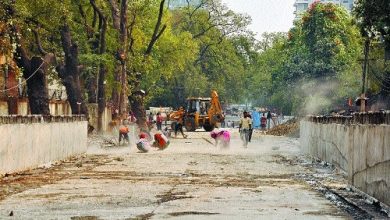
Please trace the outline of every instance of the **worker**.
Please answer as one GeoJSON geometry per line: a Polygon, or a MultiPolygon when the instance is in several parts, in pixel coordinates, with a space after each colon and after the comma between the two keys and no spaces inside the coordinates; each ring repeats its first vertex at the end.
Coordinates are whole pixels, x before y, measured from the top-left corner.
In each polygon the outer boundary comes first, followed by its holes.
{"type": "Polygon", "coordinates": [[[220,130],[214,129],[210,134],[213,139],[215,139],[215,146],[217,146],[220,142],[221,144],[221,146],[226,148],[230,146],[230,141],[231,135],[229,131],[225,130],[220,130]]]}
{"type": "Polygon", "coordinates": [[[183,129],[183,121],[184,115],[185,111],[184,113],[184,108],[182,107],[180,107],[177,113],[174,118],[175,121],[176,119],[175,134],[175,139],[177,136],[177,132],[180,131],[183,136],[183,138],[187,138],[187,135],[184,134],[183,129]]]}
{"type": "Polygon", "coordinates": [[[264,134],[266,129],[267,123],[267,118],[265,114],[266,113],[263,113],[261,119],[261,129],[264,134]]]}
{"type": "Polygon", "coordinates": [[[136,123],[137,120],[134,113],[130,110],[128,115],[127,120],[130,124],[132,124],[136,123]]]}
{"type": "Polygon", "coordinates": [[[160,112],[158,112],[156,118],[156,120],[157,130],[160,131],[162,130],[162,126],[163,118],[160,112]]]}
{"type": "Polygon", "coordinates": [[[126,141],[128,145],[129,143],[129,134],[128,136],[129,130],[128,126],[125,122],[125,124],[121,125],[119,129],[119,145],[121,144],[122,138],[124,142],[126,141]]]}
{"type": "Polygon", "coordinates": [[[250,117],[249,117],[247,112],[245,111],[243,114],[243,116],[240,120],[239,129],[241,138],[244,142],[244,147],[247,147],[249,141],[249,137],[250,131],[252,128],[252,121],[250,117]]]}
{"type": "Polygon", "coordinates": [[[271,127],[271,122],[272,116],[271,111],[268,111],[267,116],[267,122],[268,120],[267,126],[268,131],[271,127]]]}
{"type": "Polygon", "coordinates": [[[163,131],[161,132],[168,138],[172,137],[171,136],[171,132],[168,127],[165,127],[163,131]]]}
{"type": "Polygon", "coordinates": [[[147,153],[150,149],[150,144],[147,138],[147,135],[144,133],[140,133],[138,142],[136,144],[138,150],[143,153],[147,153]]]}
{"type": "Polygon", "coordinates": [[[164,134],[160,133],[156,133],[154,136],[154,142],[152,146],[158,148],[159,150],[163,150],[167,148],[170,143],[169,140],[164,134]]]}
{"type": "Polygon", "coordinates": [[[251,127],[249,131],[248,140],[248,142],[251,142],[253,131],[253,121],[252,116],[248,111],[247,113],[247,117],[250,118],[250,119],[252,123],[251,127]]]}

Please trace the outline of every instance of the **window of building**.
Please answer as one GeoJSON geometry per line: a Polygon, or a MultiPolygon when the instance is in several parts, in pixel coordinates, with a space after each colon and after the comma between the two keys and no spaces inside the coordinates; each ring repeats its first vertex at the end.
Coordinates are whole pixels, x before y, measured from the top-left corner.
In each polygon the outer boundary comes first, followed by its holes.
{"type": "Polygon", "coordinates": [[[300,3],[296,5],[296,8],[298,12],[307,10],[308,6],[308,3],[300,3]]]}

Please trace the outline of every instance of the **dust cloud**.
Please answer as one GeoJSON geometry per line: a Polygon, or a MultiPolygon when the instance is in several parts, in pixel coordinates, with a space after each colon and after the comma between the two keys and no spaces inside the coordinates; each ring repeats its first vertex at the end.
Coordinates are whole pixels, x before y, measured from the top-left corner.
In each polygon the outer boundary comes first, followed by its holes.
{"type": "Polygon", "coordinates": [[[303,82],[296,88],[296,92],[302,96],[302,102],[300,115],[317,114],[321,114],[330,111],[337,101],[336,92],[338,88],[339,83],[335,81],[328,81],[313,80],[309,81],[303,82]]]}

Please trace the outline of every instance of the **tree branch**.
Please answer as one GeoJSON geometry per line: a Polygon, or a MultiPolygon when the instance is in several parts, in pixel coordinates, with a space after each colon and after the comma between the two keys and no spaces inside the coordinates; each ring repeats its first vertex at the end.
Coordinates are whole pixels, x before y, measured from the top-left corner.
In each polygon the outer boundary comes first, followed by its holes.
{"type": "MultiPolygon", "coordinates": [[[[120,17],[120,24],[118,29],[120,30],[120,37],[121,42],[125,42],[126,45],[127,41],[127,28],[126,30],[127,22],[127,0],[122,0],[121,4],[120,17]]],[[[125,44],[124,47],[125,48],[126,48],[125,44]]]]}
{"type": "Polygon", "coordinates": [[[87,17],[83,8],[81,4],[78,5],[78,6],[80,14],[83,20],[83,24],[86,30],[88,39],[91,39],[93,36],[93,27],[89,26],[88,23],[87,17]]]}
{"type": "Polygon", "coordinates": [[[103,13],[99,7],[97,7],[95,0],[90,0],[90,4],[91,4],[94,10],[99,16],[99,24],[100,36],[99,43],[100,41],[100,46],[99,53],[101,54],[105,53],[106,49],[105,36],[107,28],[107,20],[103,13]]]}
{"type": "Polygon", "coordinates": [[[165,24],[161,30],[159,30],[161,25],[163,14],[164,10],[165,0],[161,0],[159,12],[158,18],[155,26],[153,34],[146,51],[145,50],[144,56],[149,56],[152,51],[154,45],[162,34],[166,27],[166,25],[165,24]]]}
{"type": "MultiPolygon", "coordinates": [[[[201,1],[200,4],[195,7],[193,11],[189,14],[189,18],[193,18],[192,17],[196,12],[198,10],[203,6],[204,6],[206,2],[205,1],[201,1]]],[[[189,0],[187,0],[188,6],[189,4],[189,0]]]]}
{"type": "Polygon", "coordinates": [[[132,53],[133,57],[135,54],[134,49],[133,51],[134,41],[135,41],[133,35],[133,30],[136,23],[136,13],[133,13],[132,20],[128,28],[128,35],[130,39],[129,48],[128,47],[129,51],[132,53]]]}
{"type": "Polygon", "coordinates": [[[97,19],[97,13],[94,9],[93,13],[92,28],[94,29],[96,27],[97,19]]]}
{"type": "Polygon", "coordinates": [[[118,30],[120,29],[120,12],[117,0],[108,0],[111,7],[112,17],[113,23],[113,27],[118,30]]]}
{"type": "MultiPolygon", "coordinates": [[[[23,66],[22,67],[27,70],[22,72],[25,74],[27,72],[31,72],[31,62],[29,57],[24,47],[23,48],[23,43],[19,36],[21,36],[19,27],[15,25],[13,25],[12,28],[12,32],[16,34],[14,35],[15,39],[12,39],[17,43],[16,54],[18,58],[16,60],[19,66],[23,66]]],[[[25,75],[24,75],[25,78],[29,77],[25,75]]]]}
{"type": "Polygon", "coordinates": [[[43,54],[43,56],[47,54],[47,52],[43,49],[39,35],[37,31],[36,30],[32,30],[32,31],[34,35],[37,46],[39,53],[41,53],[42,56],[43,54]]]}

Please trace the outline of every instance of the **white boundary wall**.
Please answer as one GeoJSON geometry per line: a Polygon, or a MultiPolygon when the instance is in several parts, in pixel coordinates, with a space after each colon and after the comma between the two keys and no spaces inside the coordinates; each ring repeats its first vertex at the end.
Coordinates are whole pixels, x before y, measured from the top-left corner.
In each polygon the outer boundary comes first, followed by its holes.
{"type": "Polygon", "coordinates": [[[69,121],[71,122],[30,123],[0,124],[0,175],[38,167],[40,165],[64,159],[68,157],[86,152],[87,148],[87,121],[69,121]]]}
{"type": "Polygon", "coordinates": [[[348,177],[349,183],[366,193],[376,198],[385,204],[390,205],[390,125],[386,124],[351,124],[321,123],[306,120],[300,122],[300,138],[302,150],[307,154],[338,166],[348,173],[348,177]]]}

